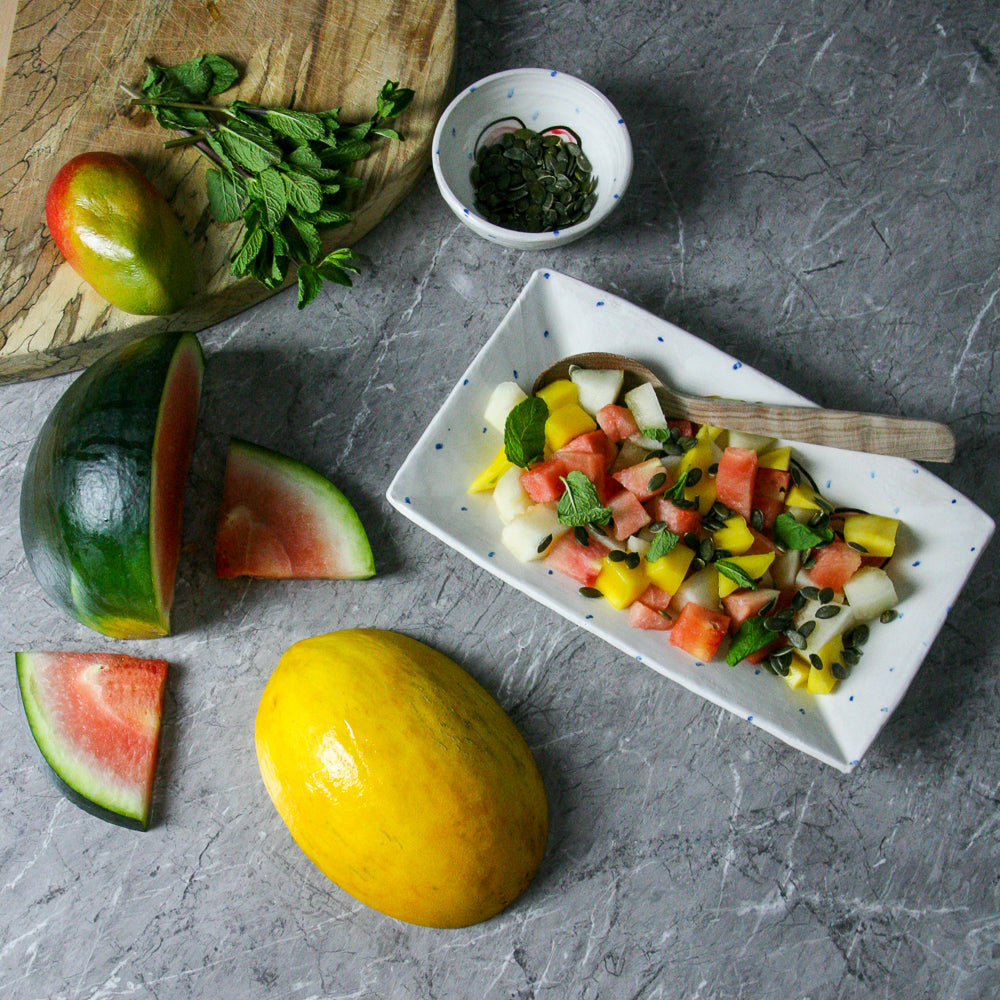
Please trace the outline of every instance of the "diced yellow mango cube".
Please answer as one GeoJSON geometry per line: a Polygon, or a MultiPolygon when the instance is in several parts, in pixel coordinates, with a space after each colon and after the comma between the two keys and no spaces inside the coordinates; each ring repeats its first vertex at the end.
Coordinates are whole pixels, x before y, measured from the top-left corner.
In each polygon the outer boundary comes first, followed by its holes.
{"type": "Polygon", "coordinates": [[[719,449],[713,449],[713,442],[712,431],[718,429],[702,424],[695,436],[695,444],[683,454],[676,468],[676,478],[679,479],[683,474],[692,469],[697,468],[703,473],[702,478],[706,478],[707,471],[714,461],[719,449]]]}
{"type": "Polygon", "coordinates": [[[809,483],[803,482],[799,484],[793,484],[785,498],[785,503],[789,507],[811,510],[824,510],[822,504],[817,500],[818,494],[809,483]]]}
{"type": "Polygon", "coordinates": [[[485,492],[493,489],[500,478],[506,471],[513,467],[513,463],[506,456],[505,449],[502,447],[487,467],[479,474],[468,488],[469,493],[485,492]]]}
{"type": "Polygon", "coordinates": [[[791,451],[790,446],[785,446],[770,449],[758,457],[758,467],[769,468],[781,471],[788,471],[790,465],[791,451]]]}
{"type": "Polygon", "coordinates": [[[795,688],[805,687],[807,685],[810,672],[810,665],[800,659],[793,657],[790,664],[789,673],[783,678],[790,687],[795,688]]]}
{"type": "MultiPolygon", "coordinates": [[[[775,557],[774,551],[756,554],[734,556],[723,561],[737,566],[753,580],[759,579],[769,568],[775,557]]],[[[738,582],[725,575],[716,564],[719,580],[719,597],[723,599],[741,586],[738,582]]]]}
{"type": "Polygon", "coordinates": [[[896,519],[879,515],[865,514],[852,514],[845,517],[843,529],[845,542],[862,546],[868,555],[886,557],[893,555],[895,547],[895,537],[900,522],[896,519]]]}
{"type": "Polygon", "coordinates": [[[536,392],[536,396],[544,400],[550,413],[566,405],[579,403],[579,391],[577,385],[569,379],[554,380],[536,392]]]}
{"type": "Polygon", "coordinates": [[[842,636],[838,635],[830,639],[816,654],[822,662],[822,667],[810,663],[807,685],[807,690],[814,694],[826,694],[835,689],[839,682],[832,672],[832,664],[840,659],[843,649],[843,641],[842,636]]]}
{"type": "Polygon", "coordinates": [[[695,555],[694,551],[682,543],[677,543],[670,552],[653,561],[645,561],[644,565],[645,573],[649,580],[658,587],[672,595],[677,591],[684,580],[695,555]]]}
{"type": "Polygon", "coordinates": [[[713,534],[713,541],[716,549],[724,549],[734,556],[742,555],[754,544],[754,536],[744,518],[740,514],[735,514],[724,522],[724,527],[713,534]]]}
{"type": "Polygon", "coordinates": [[[624,609],[634,602],[649,584],[642,562],[634,569],[628,567],[624,560],[615,562],[605,557],[600,571],[594,585],[615,608],[624,609]]]}
{"type": "Polygon", "coordinates": [[[572,402],[551,410],[545,424],[545,441],[550,450],[555,451],[577,436],[595,430],[598,424],[578,403],[572,402]]]}

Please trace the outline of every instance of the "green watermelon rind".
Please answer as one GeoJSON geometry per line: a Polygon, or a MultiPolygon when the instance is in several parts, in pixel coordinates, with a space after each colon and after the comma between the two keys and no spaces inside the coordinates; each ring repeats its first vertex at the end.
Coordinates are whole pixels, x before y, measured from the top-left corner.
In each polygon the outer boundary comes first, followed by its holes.
{"type": "Polygon", "coordinates": [[[327,478],[301,461],[235,436],[229,443],[227,462],[238,462],[258,475],[263,473],[289,493],[294,492],[302,499],[308,501],[309,508],[328,522],[331,534],[336,536],[340,550],[338,554],[342,561],[335,579],[366,579],[375,575],[375,564],[371,545],[361,519],[347,497],[327,478]]]}
{"type": "Polygon", "coordinates": [[[61,737],[38,693],[37,671],[40,665],[56,654],[18,651],[15,656],[20,697],[30,731],[59,790],[74,804],[101,819],[127,828],[144,831],[148,828],[150,802],[141,788],[127,789],[81,759],[61,737]]]}
{"type": "Polygon", "coordinates": [[[86,626],[115,638],[146,638],[169,634],[169,605],[165,602],[154,564],[157,546],[151,532],[150,516],[157,431],[166,408],[176,405],[174,377],[184,357],[196,364],[199,395],[204,359],[197,338],[191,333],[167,332],[132,342],[98,360],[73,382],[53,408],[40,430],[25,467],[20,502],[21,536],[28,562],[43,591],[56,604],[86,626]]]}

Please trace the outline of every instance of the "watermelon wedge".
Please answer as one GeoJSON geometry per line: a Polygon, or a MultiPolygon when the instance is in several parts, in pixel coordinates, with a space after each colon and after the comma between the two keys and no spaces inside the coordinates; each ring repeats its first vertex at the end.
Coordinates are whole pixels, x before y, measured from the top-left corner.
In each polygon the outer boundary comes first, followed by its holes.
{"type": "Polygon", "coordinates": [[[71,384],[46,419],[29,454],[22,483],[20,510],[21,537],[29,565],[45,594],[77,620],[103,634],[119,638],[145,638],[168,634],[180,548],[183,495],[193,450],[204,363],[200,345],[193,334],[172,332],[139,339],[101,358],[71,384]]]}
{"type": "Polygon", "coordinates": [[[371,547],[359,516],[341,491],[323,476],[302,462],[234,437],[229,444],[215,543],[216,575],[221,578],[244,576],[278,579],[362,579],[374,576],[375,568],[371,547]]]}
{"type": "Polygon", "coordinates": [[[123,654],[59,652],[17,652],[16,663],[22,703],[35,740],[67,797],[89,812],[113,823],[137,829],[147,829],[160,734],[167,666],[163,660],[139,659],[123,654]]]}

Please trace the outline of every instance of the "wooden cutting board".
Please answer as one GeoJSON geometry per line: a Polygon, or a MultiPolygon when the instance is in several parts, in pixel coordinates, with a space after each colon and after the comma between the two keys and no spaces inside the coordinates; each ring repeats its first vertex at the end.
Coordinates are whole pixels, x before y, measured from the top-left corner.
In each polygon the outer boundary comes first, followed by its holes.
{"type": "Polygon", "coordinates": [[[220,53],[241,66],[243,78],[224,98],[312,110],[340,107],[342,122],[369,118],[380,86],[389,78],[416,90],[414,102],[395,125],[404,135],[403,143],[384,140],[355,168],[366,183],[354,207],[352,224],[327,233],[326,247],[351,245],[383,218],[405,197],[429,163],[433,128],[451,93],[455,48],[455,0],[84,0],[69,5],[42,0],[16,0],[0,0],[0,105],[0,383],[24,380],[81,367],[121,340],[169,328],[196,331],[235,314],[273,294],[251,279],[235,280],[228,274],[229,258],[242,233],[242,225],[219,226],[208,214],[204,177],[206,160],[194,150],[164,150],[163,142],[179,134],[162,130],[148,114],[129,109],[120,81],[135,87],[143,78],[146,57],[171,65],[210,51],[220,53]],[[82,151],[107,149],[132,159],[170,201],[188,235],[203,283],[190,306],[168,318],[131,316],[110,306],[61,259],[44,222],[46,188],[62,164],[82,151]]]}

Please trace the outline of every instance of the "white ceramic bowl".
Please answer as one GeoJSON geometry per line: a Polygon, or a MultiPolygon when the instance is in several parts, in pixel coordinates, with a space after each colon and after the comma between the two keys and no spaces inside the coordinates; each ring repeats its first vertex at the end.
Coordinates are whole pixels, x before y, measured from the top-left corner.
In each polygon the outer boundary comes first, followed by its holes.
{"type": "MultiPolygon", "coordinates": [[[[672,647],[661,632],[631,628],[624,612],[580,595],[577,583],[539,562],[519,563],[500,542],[501,525],[491,493],[468,494],[467,486],[502,446],[502,436],[481,419],[487,401],[497,382],[514,379],[528,392],[536,375],[559,358],[582,352],[614,349],[637,359],[680,389],[705,395],[797,405],[808,401],[732,356],[618,297],[548,269],[536,271],[500,325],[471,363],[408,456],[386,492],[395,509],[491,573],[658,672],[808,754],[846,773],[854,768],[900,702],[994,530],[993,519],[923,466],[903,459],[849,452],[816,445],[795,444],[795,453],[830,500],[899,518],[902,524],[890,569],[900,599],[897,622],[874,625],[861,663],[833,694],[818,696],[791,687],[761,666],[729,667],[720,655],[704,664],[672,647]]],[[[566,656],[553,656],[547,664],[564,682],[577,666],[566,656]]]]}
{"type": "Polygon", "coordinates": [[[432,163],[439,190],[452,211],[477,234],[497,244],[518,249],[539,250],[567,244],[590,232],[606,218],[624,195],[632,173],[632,144],[623,118],[606,97],[588,83],[553,69],[521,68],[493,74],[463,89],[445,109],[435,129],[432,163]],[[476,211],[470,171],[474,164],[477,141],[489,125],[508,118],[519,118],[525,126],[539,132],[558,126],[570,127],[580,138],[582,148],[592,165],[596,183],[597,201],[589,216],[578,224],[559,230],[536,233],[519,232],[492,224],[476,211]]]}

